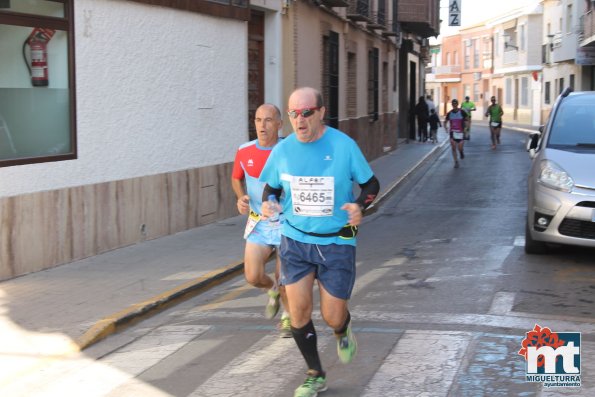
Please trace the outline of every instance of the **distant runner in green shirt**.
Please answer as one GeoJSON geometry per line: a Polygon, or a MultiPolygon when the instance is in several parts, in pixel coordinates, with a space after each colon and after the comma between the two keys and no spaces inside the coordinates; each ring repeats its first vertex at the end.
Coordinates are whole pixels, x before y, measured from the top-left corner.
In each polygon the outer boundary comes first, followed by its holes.
{"type": "Polygon", "coordinates": [[[469,117],[465,131],[464,138],[466,140],[470,140],[470,131],[472,114],[471,112],[476,110],[476,108],[474,102],[471,102],[469,96],[465,96],[465,100],[460,107],[464,110],[465,110],[469,117]]]}
{"type": "Polygon", "coordinates": [[[489,124],[491,135],[491,140],[492,144],[491,148],[495,151],[497,144],[500,144],[500,133],[502,125],[502,119],[503,111],[501,106],[498,103],[497,105],[495,96],[491,96],[491,105],[487,109],[485,116],[488,117],[489,115],[489,124]]]}

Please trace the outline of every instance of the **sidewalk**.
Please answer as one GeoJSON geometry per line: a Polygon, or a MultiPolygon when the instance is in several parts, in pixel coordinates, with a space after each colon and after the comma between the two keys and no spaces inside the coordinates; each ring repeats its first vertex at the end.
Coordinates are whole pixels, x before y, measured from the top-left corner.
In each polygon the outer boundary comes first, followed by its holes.
{"type": "MultiPolygon", "coordinates": [[[[165,306],[198,293],[228,279],[242,274],[244,216],[239,216],[202,227],[112,251],[47,270],[0,282],[0,328],[4,341],[0,341],[2,351],[38,354],[48,348],[33,341],[32,336],[51,335],[53,339],[55,354],[81,350],[116,331],[128,322],[153,314],[165,306]]],[[[381,185],[381,192],[371,211],[377,208],[392,190],[398,187],[417,167],[441,154],[447,143],[447,136],[441,128],[438,144],[412,142],[400,145],[397,149],[373,161],[371,165],[381,185]]]]}

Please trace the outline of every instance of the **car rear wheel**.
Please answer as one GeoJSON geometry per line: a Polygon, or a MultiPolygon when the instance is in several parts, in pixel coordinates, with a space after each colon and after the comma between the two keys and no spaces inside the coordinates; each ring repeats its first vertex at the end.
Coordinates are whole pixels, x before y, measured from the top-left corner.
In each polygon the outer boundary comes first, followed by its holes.
{"type": "Polygon", "coordinates": [[[547,249],[547,244],[543,242],[537,241],[532,238],[529,227],[529,222],[528,219],[526,223],[525,238],[525,245],[524,249],[527,254],[542,254],[546,253],[547,249]]]}

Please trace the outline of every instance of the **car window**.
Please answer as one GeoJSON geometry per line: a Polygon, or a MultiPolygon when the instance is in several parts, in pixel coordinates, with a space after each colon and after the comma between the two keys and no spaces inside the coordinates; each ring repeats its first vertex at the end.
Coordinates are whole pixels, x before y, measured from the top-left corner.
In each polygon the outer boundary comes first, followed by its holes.
{"type": "Polygon", "coordinates": [[[595,146],[595,103],[594,98],[578,98],[568,97],[561,104],[553,119],[548,142],[548,146],[595,146]]]}

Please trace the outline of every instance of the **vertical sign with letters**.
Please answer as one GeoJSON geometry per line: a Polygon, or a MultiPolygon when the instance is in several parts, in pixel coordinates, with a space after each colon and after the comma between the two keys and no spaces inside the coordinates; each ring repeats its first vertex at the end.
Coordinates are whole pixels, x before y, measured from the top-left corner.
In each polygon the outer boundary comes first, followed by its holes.
{"type": "Polygon", "coordinates": [[[461,24],[461,0],[449,0],[449,26],[460,26],[461,24]]]}

